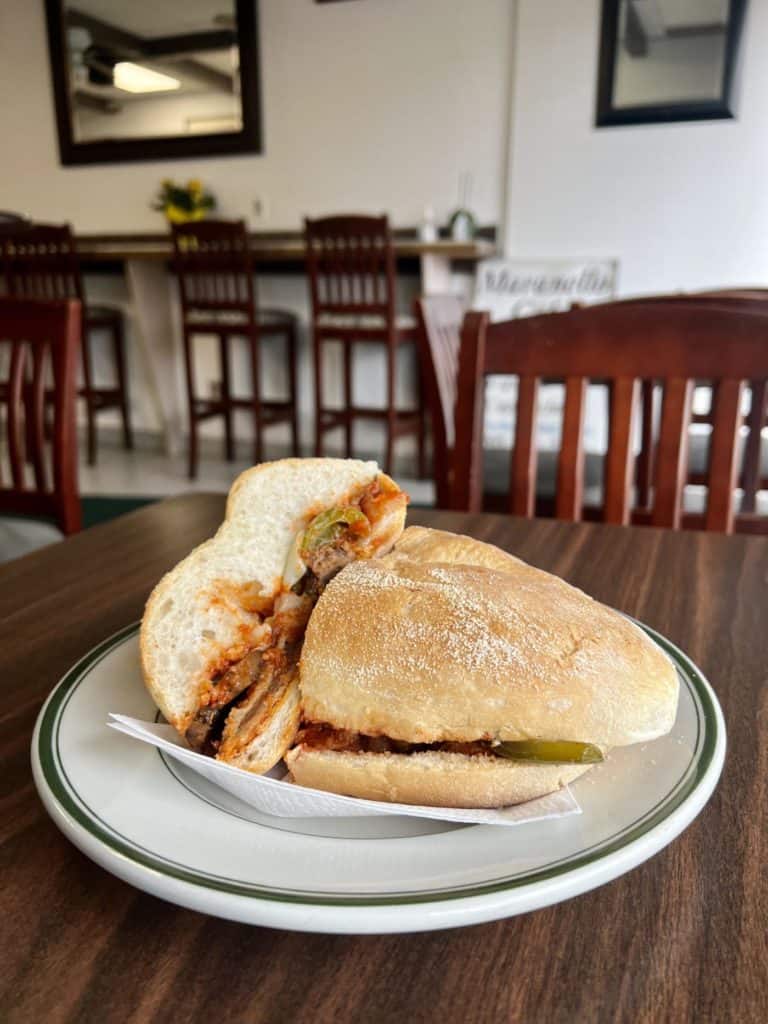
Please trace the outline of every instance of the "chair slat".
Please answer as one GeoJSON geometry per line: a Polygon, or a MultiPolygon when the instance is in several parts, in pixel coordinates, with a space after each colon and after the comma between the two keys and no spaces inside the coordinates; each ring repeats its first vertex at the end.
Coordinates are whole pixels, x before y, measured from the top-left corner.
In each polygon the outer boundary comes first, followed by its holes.
{"type": "Polygon", "coordinates": [[[648,506],[650,499],[651,484],[654,474],[655,441],[654,441],[656,394],[655,380],[643,380],[641,387],[641,405],[642,409],[641,426],[641,446],[636,465],[637,471],[637,502],[639,507],[644,508],[648,506]]]}
{"type": "Polygon", "coordinates": [[[529,517],[533,516],[535,507],[537,454],[535,443],[535,427],[539,378],[525,375],[519,378],[514,448],[512,454],[510,507],[512,514],[529,517]]]}
{"type": "Polygon", "coordinates": [[[658,451],[658,462],[656,470],[656,487],[652,515],[652,521],[654,525],[676,529],[680,527],[684,489],[687,476],[688,437],[694,386],[694,381],[674,377],[665,383],[658,451]]]}
{"type": "Polygon", "coordinates": [[[741,404],[744,388],[744,381],[726,379],[720,381],[715,398],[713,427],[711,436],[708,477],[708,497],[705,518],[705,529],[729,533],[733,532],[734,504],[734,491],[737,475],[737,452],[739,428],[741,424],[741,404]]]}
{"type": "Polygon", "coordinates": [[[566,382],[564,413],[563,414],[561,447],[558,460],[556,502],[556,518],[572,521],[581,520],[583,501],[584,462],[584,448],[583,433],[587,382],[585,378],[569,377],[566,382]]]}
{"type": "Polygon", "coordinates": [[[17,341],[12,345],[8,383],[7,418],[7,434],[9,461],[13,487],[17,490],[24,490],[24,461],[23,432],[23,387],[26,358],[26,349],[22,342],[17,341]]]}
{"type": "Polygon", "coordinates": [[[45,390],[46,348],[38,347],[33,350],[32,357],[33,366],[32,377],[27,397],[26,412],[29,421],[27,430],[28,448],[28,457],[33,464],[36,488],[42,492],[47,490],[47,477],[45,459],[45,390]]]}
{"type": "Polygon", "coordinates": [[[481,510],[483,483],[482,477],[484,381],[483,368],[485,353],[485,335],[489,318],[486,313],[471,312],[466,315],[462,328],[458,381],[458,392],[463,397],[456,410],[456,442],[454,450],[454,469],[450,496],[452,507],[476,512],[481,510]]]}
{"type": "Polygon", "coordinates": [[[621,377],[612,381],[612,394],[609,450],[606,459],[604,516],[606,522],[625,525],[629,522],[633,473],[633,429],[639,390],[639,381],[633,378],[621,377]]]}
{"type": "Polygon", "coordinates": [[[749,430],[745,445],[742,476],[743,496],[741,508],[741,515],[755,513],[756,493],[760,489],[762,433],[768,413],[768,379],[750,381],[751,400],[747,423],[749,430]]]}

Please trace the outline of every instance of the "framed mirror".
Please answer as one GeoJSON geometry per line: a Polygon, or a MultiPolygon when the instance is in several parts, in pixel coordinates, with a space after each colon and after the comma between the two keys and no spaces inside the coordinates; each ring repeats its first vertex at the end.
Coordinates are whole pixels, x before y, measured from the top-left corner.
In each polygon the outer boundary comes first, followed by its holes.
{"type": "Polygon", "coordinates": [[[734,80],[746,0],[603,0],[596,125],[600,126],[726,118],[734,117],[734,80]]]}
{"type": "Polygon", "coordinates": [[[46,0],[48,39],[61,162],[66,165],[103,162],[116,162],[262,151],[256,0],[46,0]]]}

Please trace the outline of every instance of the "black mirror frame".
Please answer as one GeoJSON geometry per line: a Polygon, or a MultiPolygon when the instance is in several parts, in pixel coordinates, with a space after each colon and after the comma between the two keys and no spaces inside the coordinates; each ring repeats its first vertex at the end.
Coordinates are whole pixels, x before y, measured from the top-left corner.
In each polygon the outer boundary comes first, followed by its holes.
{"type": "Polygon", "coordinates": [[[69,64],[65,44],[62,0],[45,0],[46,17],[54,103],[57,124],[60,160],[63,165],[161,160],[213,155],[262,152],[261,95],[260,91],[257,0],[235,0],[240,58],[242,130],[235,132],[176,137],[158,137],[87,142],[76,142],[73,136],[69,96],[69,64]]]}
{"type": "Polygon", "coordinates": [[[596,117],[596,127],[735,118],[733,102],[734,80],[742,29],[748,0],[730,0],[723,76],[719,99],[711,100],[636,106],[617,108],[613,106],[613,87],[615,71],[618,23],[621,0],[603,0],[602,7],[596,117]]]}

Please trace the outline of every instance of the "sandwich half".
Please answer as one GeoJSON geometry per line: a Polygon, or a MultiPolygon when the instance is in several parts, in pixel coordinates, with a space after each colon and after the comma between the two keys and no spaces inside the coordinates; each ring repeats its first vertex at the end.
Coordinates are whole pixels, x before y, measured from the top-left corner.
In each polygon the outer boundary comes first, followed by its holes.
{"type": "Polygon", "coordinates": [[[142,621],[140,639],[142,666],[146,686],[165,718],[186,737],[193,748],[254,772],[265,772],[279,761],[294,739],[299,722],[298,660],[306,624],[324,585],[344,566],[356,559],[368,559],[388,551],[403,531],[407,496],[372,462],[335,459],[289,459],[260,465],[240,475],[228,496],[225,521],[214,537],[197,548],[161,580],[149,598],[142,621]]]}
{"type": "Polygon", "coordinates": [[[309,622],[301,659],[302,728],[286,760],[297,784],[363,798],[440,806],[495,807],[518,803],[554,791],[589,769],[612,747],[652,740],[672,729],[678,700],[678,676],[669,658],[632,622],[556,577],[532,567],[497,548],[466,537],[411,526],[391,553],[378,561],[349,565],[328,585],[309,622]]]}

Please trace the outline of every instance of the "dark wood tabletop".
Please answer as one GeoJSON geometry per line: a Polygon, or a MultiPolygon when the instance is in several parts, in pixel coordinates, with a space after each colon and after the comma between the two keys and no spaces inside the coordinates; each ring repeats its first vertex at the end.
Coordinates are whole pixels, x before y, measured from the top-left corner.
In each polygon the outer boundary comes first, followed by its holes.
{"type": "Polygon", "coordinates": [[[0,1020],[14,1022],[241,1022],[331,1021],[630,1022],[758,1022],[768,1014],[768,822],[768,539],[412,511],[409,521],[466,532],[506,548],[659,629],[690,654],[710,678],[724,709],[730,743],[723,777],[705,811],[681,837],[638,869],[591,893],[525,916],[464,929],[408,935],[354,937],[296,934],[226,922],[164,903],[110,876],[70,845],[48,819],[34,789],[29,760],[31,731],[43,700],[67,668],[93,645],[140,615],[145,597],[159,576],[216,527],[223,513],[223,496],[189,495],[150,506],[0,568],[0,669],[7,693],[2,719],[2,799],[0,1020]]]}

